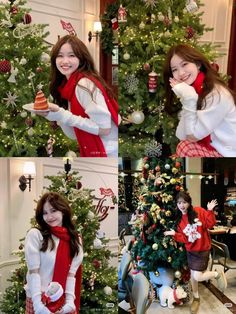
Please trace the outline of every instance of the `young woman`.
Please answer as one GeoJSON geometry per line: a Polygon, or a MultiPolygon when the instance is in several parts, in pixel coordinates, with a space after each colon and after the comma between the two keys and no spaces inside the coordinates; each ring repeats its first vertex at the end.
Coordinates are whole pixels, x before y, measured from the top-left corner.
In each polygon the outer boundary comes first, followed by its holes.
{"type": "Polygon", "coordinates": [[[202,53],[190,46],[185,44],[180,44],[171,48],[167,54],[166,61],[164,67],[164,77],[166,96],[166,110],[169,114],[175,112],[173,91],[179,99],[182,105],[182,110],[180,113],[180,120],[176,131],[176,135],[181,141],[177,147],[176,154],[181,157],[232,157],[236,156],[236,108],[235,104],[236,98],[235,94],[226,85],[202,53]]]}
{"type": "Polygon", "coordinates": [[[188,264],[191,272],[191,282],[193,294],[193,301],[191,305],[191,313],[193,314],[197,313],[200,304],[200,300],[198,290],[198,281],[206,281],[215,278],[218,284],[218,288],[223,292],[227,286],[226,278],[223,271],[219,273],[215,271],[208,271],[207,269],[211,244],[211,240],[208,229],[213,227],[216,222],[213,208],[217,205],[217,201],[213,200],[207,204],[207,210],[200,207],[193,207],[191,197],[186,192],[179,192],[176,197],[177,205],[176,213],[177,219],[177,231],[171,230],[163,232],[165,236],[173,236],[176,241],[184,243],[186,248],[188,264]]]}
{"type": "Polygon", "coordinates": [[[64,293],[64,305],[55,313],[59,314],[70,313],[76,314],[79,306],[79,301],[81,278],[81,267],[83,256],[83,252],[81,240],[76,231],[73,223],[71,210],[68,203],[60,194],[54,192],[50,192],[44,194],[38,202],[35,216],[38,227],[30,230],[27,234],[25,242],[25,255],[28,269],[27,276],[27,283],[25,287],[27,299],[26,302],[26,314],[48,314],[53,313],[49,310],[50,300],[44,300],[43,296],[48,287],[51,282],[57,282],[62,286],[64,293]]]}
{"type": "Polygon", "coordinates": [[[50,91],[56,104],[49,104],[50,113],[46,114],[41,114],[51,121],[57,121],[67,136],[78,141],[81,157],[118,157],[118,104],[113,97],[111,92],[95,68],[94,62],[85,44],[78,38],[72,35],[67,35],[58,40],[53,48],[51,54],[51,72],[50,91]]]}

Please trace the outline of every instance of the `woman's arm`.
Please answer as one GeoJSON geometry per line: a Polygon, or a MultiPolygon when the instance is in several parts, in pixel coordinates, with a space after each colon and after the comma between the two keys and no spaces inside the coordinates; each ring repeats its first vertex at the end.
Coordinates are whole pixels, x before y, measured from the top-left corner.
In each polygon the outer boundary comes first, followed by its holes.
{"type": "Polygon", "coordinates": [[[183,114],[182,118],[184,122],[184,128],[186,135],[186,139],[196,141],[201,139],[212,133],[218,127],[225,117],[232,109],[232,98],[226,91],[223,87],[219,87],[219,91],[215,88],[206,98],[206,104],[205,108],[201,110],[197,110],[197,102],[198,96],[193,87],[183,82],[178,84],[173,87],[173,90],[180,99],[180,100],[183,105],[183,114]]]}
{"type": "Polygon", "coordinates": [[[62,309],[61,311],[57,312],[57,314],[71,313],[71,312],[75,311],[75,306],[74,302],[75,298],[75,288],[76,278],[75,278],[77,270],[82,263],[83,257],[83,251],[82,246],[80,246],[80,250],[78,255],[73,258],[69,272],[66,283],[65,294],[66,297],[65,304],[62,309]]]}
{"type": "Polygon", "coordinates": [[[28,233],[25,240],[25,256],[27,265],[29,272],[27,279],[27,284],[30,291],[31,296],[35,313],[36,314],[49,314],[51,313],[47,307],[42,303],[41,298],[41,279],[39,274],[40,262],[40,252],[42,237],[40,232],[37,228],[32,228],[28,233]]]}

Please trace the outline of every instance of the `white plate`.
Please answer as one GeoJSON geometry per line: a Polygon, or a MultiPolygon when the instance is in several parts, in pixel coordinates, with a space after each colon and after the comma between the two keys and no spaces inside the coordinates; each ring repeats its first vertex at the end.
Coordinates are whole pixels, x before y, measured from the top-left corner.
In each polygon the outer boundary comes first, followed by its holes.
{"type": "Polygon", "coordinates": [[[35,113],[40,113],[49,112],[49,109],[43,110],[35,110],[34,107],[34,103],[31,103],[23,105],[23,108],[28,111],[35,113]]]}

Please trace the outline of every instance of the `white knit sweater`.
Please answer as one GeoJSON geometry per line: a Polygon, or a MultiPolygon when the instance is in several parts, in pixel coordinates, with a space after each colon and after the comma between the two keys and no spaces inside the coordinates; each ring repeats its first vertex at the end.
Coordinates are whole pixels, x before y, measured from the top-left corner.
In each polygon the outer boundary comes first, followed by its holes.
{"type": "MultiPolygon", "coordinates": [[[[44,252],[40,251],[43,239],[41,232],[37,228],[32,228],[27,234],[25,241],[25,254],[28,271],[26,278],[27,279],[29,275],[29,270],[39,269],[39,273],[41,280],[41,290],[45,291],[49,284],[52,280],[54,269],[55,262],[56,258],[56,253],[59,242],[59,238],[52,235],[52,237],[55,242],[55,247],[52,251],[48,250],[44,252]]],[[[75,274],[79,266],[81,265],[83,257],[83,251],[80,246],[79,254],[73,258],[69,272],[75,274]]],[[[27,297],[31,297],[31,293],[26,283],[25,288],[27,297]]]]}
{"type": "Polygon", "coordinates": [[[45,117],[50,121],[55,121],[59,124],[63,131],[68,137],[72,139],[76,139],[75,133],[73,127],[75,127],[92,134],[98,135],[99,128],[111,128],[110,134],[106,136],[100,136],[104,146],[106,153],[108,157],[118,157],[118,129],[117,127],[111,118],[111,115],[108,109],[104,98],[100,90],[96,87],[92,81],[87,78],[83,78],[79,81],[79,85],[76,86],[76,96],[79,102],[84,109],[89,118],[84,118],[80,116],[74,115],[70,112],[70,103],[69,106],[69,110],[65,110],[62,108],[57,112],[51,112],[45,117]],[[86,90],[93,91],[93,99],[90,93],[86,90]]]}
{"type": "Polygon", "coordinates": [[[185,140],[188,135],[192,135],[199,140],[204,138],[210,134],[212,140],[211,145],[224,157],[236,157],[236,107],[232,95],[223,86],[217,85],[213,90],[206,98],[206,107],[202,110],[197,110],[197,104],[198,96],[194,88],[183,82],[182,83],[175,85],[173,89],[174,93],[179,97],[183,107],[180,116],[180,120],[176,132],[176,136],[181,140],[185,140]]]}

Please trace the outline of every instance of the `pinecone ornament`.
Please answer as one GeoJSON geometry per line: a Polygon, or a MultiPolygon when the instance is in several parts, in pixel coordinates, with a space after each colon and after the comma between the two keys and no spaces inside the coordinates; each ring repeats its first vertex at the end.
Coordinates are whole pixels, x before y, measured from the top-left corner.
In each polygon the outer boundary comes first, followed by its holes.
{"type": "Polygon", "coordinates": [[[10,61],[9,61],[5,59],[1,61],[0,62],[0,73],[7,73],[11,71],[11,65],[10,61]]]}

